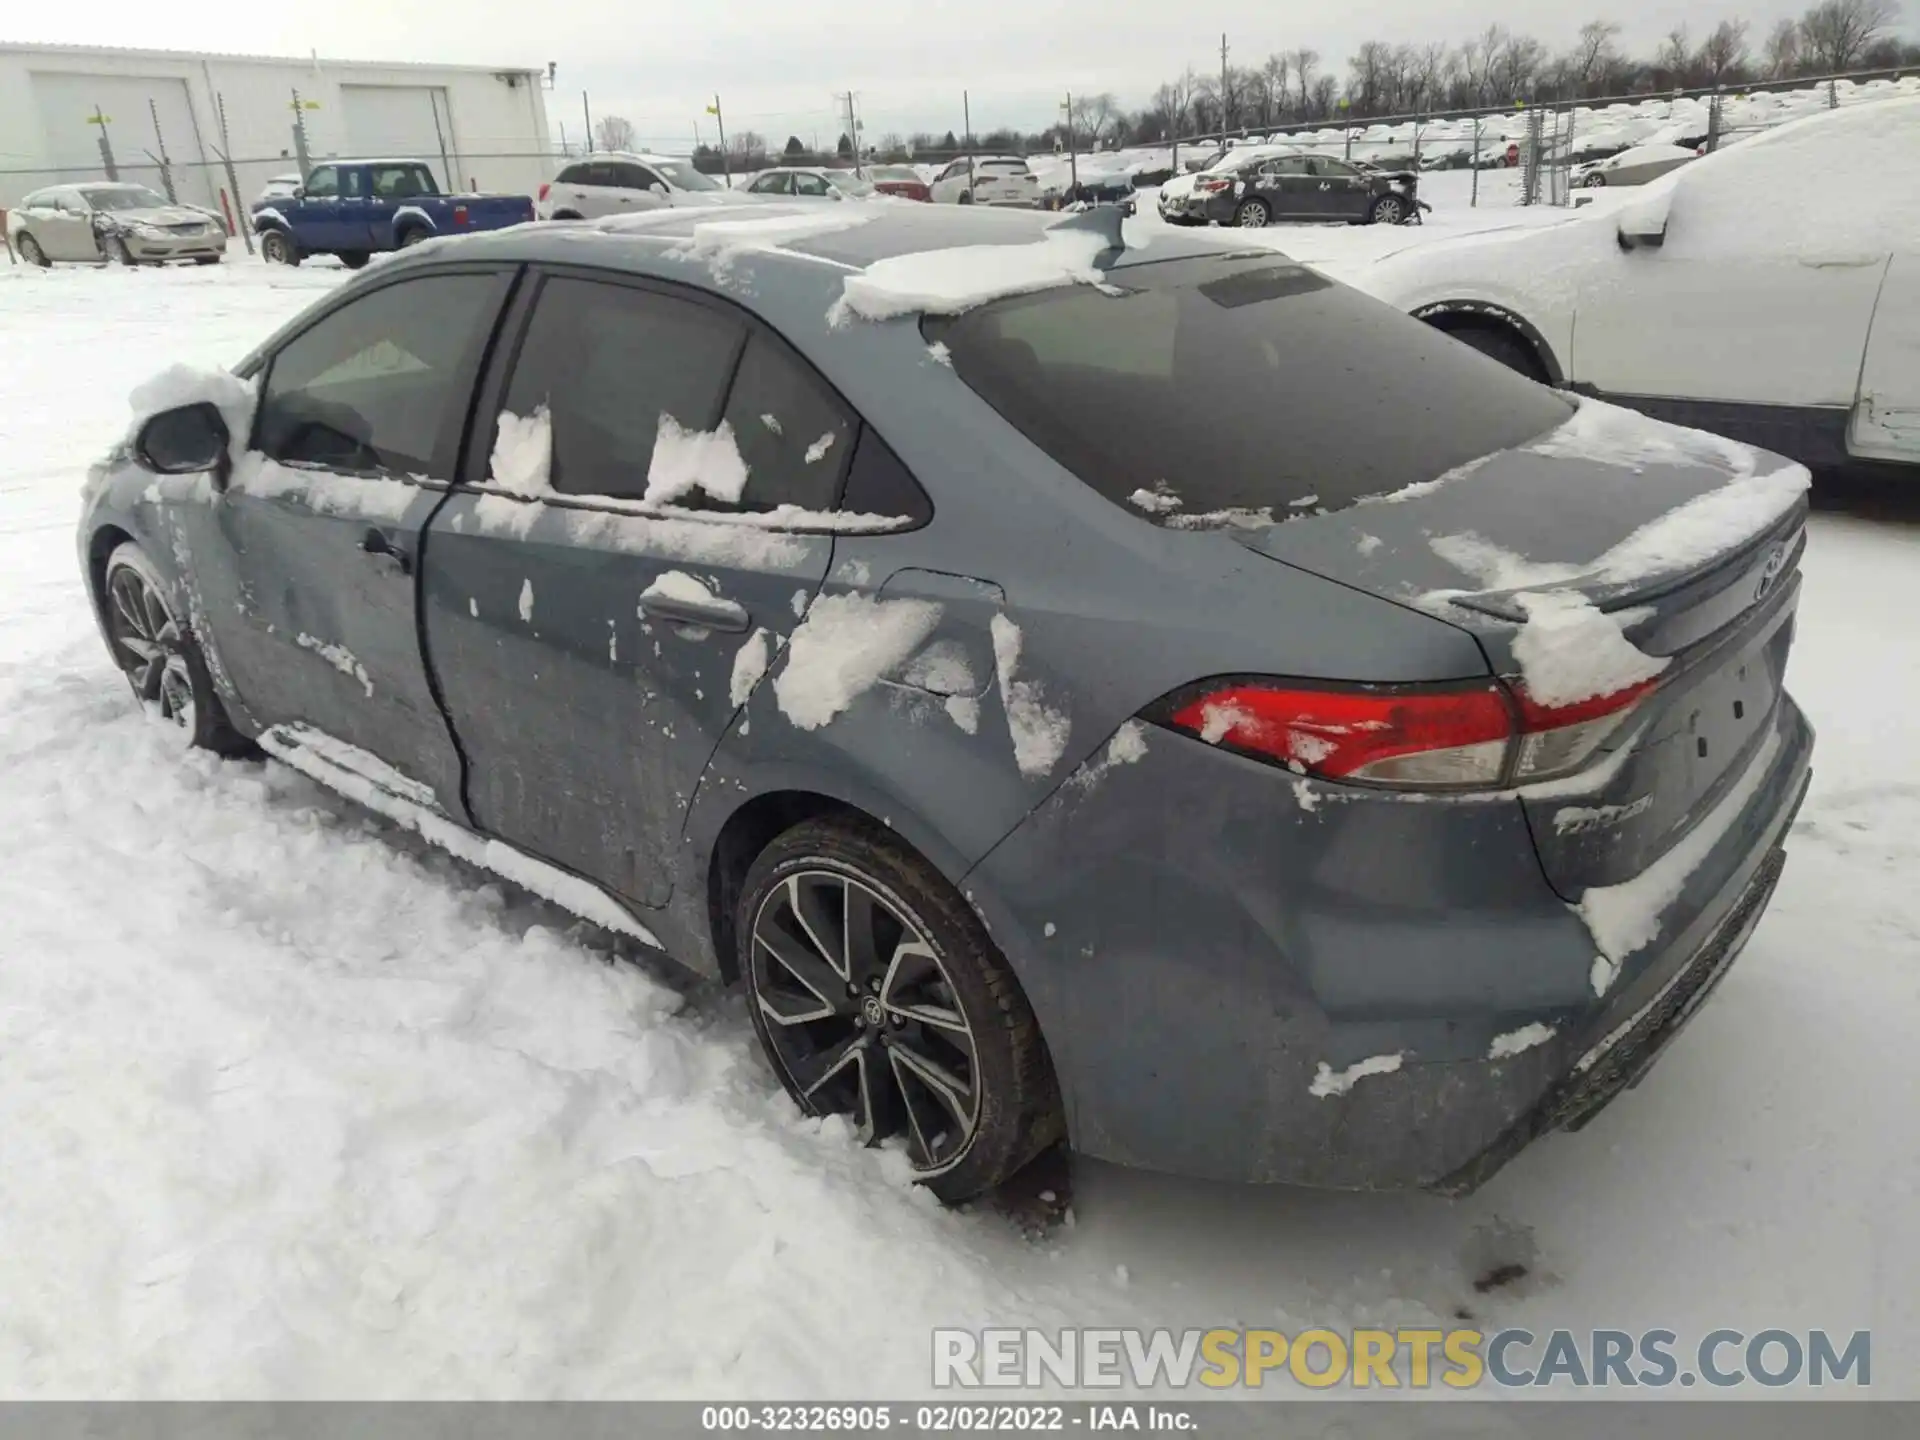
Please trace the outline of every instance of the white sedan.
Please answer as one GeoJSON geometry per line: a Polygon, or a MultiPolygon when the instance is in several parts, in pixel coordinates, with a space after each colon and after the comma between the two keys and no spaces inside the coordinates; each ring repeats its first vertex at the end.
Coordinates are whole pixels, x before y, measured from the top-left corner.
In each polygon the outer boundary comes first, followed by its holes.
{"type": "Polygon", "coordinates": [[[1576,167],[1572,176],[1573,184],[1588,188],[1642,185],[1695,160],[1698,154],[1695,149],[1669,144],[1634,145],[1609,157],[1576,167]]]}
{"type": "Polygon", "coordinates": [[[1920,162],[1920,99],[1896,99],[1848,107],[1780,127],[1672,171],[1617,205],[1591,207],[1547,227],[1489,231],[1405,248],[1341,277],[1539,380],[1618,401],[1661,418],[1726,434],[1824,468],[1878,460],[1920,468],[1920,162]]]}

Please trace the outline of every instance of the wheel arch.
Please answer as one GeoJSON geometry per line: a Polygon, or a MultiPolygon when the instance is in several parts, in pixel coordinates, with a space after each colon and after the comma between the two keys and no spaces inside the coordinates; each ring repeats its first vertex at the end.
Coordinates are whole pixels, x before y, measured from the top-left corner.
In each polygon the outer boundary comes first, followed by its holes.
{"type": "Polygon", "coordinates": [[[1558,387],[1565,383],[1565,374],[1551,346],[1536,326],[1520,314],[1502,305],[1487,301],[1449,300],[1422,305],[1410,311],[1413,317],[1449,334],[1471,329],[1508,332],[1521,341],[1539,362],[1546,383],[1558,387]]]}
{"type": "Polygon", "coordinates": [[[137,537],[115,523],[105,523],[98,526],[88,538],[86,573],[90,601],[99,620],[104,624],[105,616],[105,580],[107,564],[114,551],[121,545],[127,543],[138,543],[137,537]]]}
{"type": "Polygon", "coordinates": [[[758,794],[734,810],[721,826],[708,852],[706,898],[708,930],[722,980],[730,985],[740,979],[735,932],[735,915],[746,876],[756,858],[777,836],[806,821],[840,815],[868,820],[875,818],[855,806],[816,791],[783,788],[758,794]]]}

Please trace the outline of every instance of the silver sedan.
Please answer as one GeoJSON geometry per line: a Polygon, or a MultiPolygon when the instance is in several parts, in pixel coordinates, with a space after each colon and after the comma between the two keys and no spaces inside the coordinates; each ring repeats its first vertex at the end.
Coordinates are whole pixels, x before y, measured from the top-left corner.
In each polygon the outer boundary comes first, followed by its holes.
{"type": "Polygon", "coordinates": [[[172,203],[158,193],[138,184],[101,182],[50,187],[30,194],[7,213],[7,238],[17,254],[30,264],[45,266],[57,261],[108,261],[127,265],[185,259],[208,265],[223,259],[228,236],[223,222],[205,211],[172,203]]]}

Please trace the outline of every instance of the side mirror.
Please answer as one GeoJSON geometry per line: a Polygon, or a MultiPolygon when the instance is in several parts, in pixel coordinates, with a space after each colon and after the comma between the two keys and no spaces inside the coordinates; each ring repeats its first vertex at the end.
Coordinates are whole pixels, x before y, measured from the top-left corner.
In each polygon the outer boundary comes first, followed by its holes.
{"type": "Polygon", "coordinates": [[[304,184],[297,184],[290,190],[290,198],[297,200],[306,198],[307,191],[304,184]]]}
{"type": "Polygon", "coordinates": [[[135,455],[146,468],[158,474],[182,474],[224,470],[228,456],[229,430],[217,406],[204,401],[157,413],[144,422],[134,442],[135,455]]]}
{"type": "Polygon", "coordinates": [[[1658,248],[1663,245],[1669,221],[1672,187],[1663,186],[1656,192],[1633,201],[1619,211],[1617,235],[1621,249],[1629,251],[1642,248],[1658,248]]]}

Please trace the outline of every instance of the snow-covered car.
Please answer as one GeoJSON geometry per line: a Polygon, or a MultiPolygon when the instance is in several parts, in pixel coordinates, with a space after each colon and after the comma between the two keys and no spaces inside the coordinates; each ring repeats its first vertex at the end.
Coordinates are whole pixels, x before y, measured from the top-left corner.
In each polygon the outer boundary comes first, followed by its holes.
{"type": "Polygon", "coordinates": [[[943,169],[930,186],[932,200],[936,203],[973,204],[1019,207],[1033,207],[1039,203],[1039,185],[1026,160],[1015,156],[974,156],[957,159],[943,169]]]}
{"type": "Polygon", "coordinates": [[[1576,166],[1572,173],[1572,184],[1582,187],[1631,186],[1646,184],[1699,158],[1697,150],[1675,145],[1647,144],[1623,150],[1604,158],[1592,160],[1576,166]]]}
{"type": "Polygon", "coordinates": [[[744,193],[757,196],[829,200],[868,199],[876,193],[874,184],[851,171],[819,167],[781,166],[762,172],[744,187],[744,193]]]}
{"type": "Polygon", "coordinates": [[[1920,467],[1920,163],[1920,97],[1858,104],[1793,122],[1681,166],[1613,206],[1576,210],[1568,220],[1540,228],[1492,231],[1411,247],[1342,272],[1341,277],[1537,379],[1606,396],[1651,414],[1766,446],[1817,468],[1881,461],[1920,467]]]}
{"type": "Polygon", "coordinates": [[[7,212],[7,234],[14,251],[29,264],[47,266],[57,261],[108,262],[129,265],[189,260],[206,265],[222,260],[228,236],[225,225],[204,209],[176,204],[145,186],[114,181],[49,187],[29,194],[7,212]]]}
{"type": "Polygon", "coordinates": [[[302,187],[302,178],[299,173],[295,172],[271,177],[252,202],[255,207],[278,200],[292,198],[302,187]]]}
{"type": "Polygon", "coordinates": [[[610,151],[568,163],[552,181],[540,185],[535,208],[539,219],[591,219],[669,208],[761,203],[762,198],[729,188],[698,170],[688,159],[610,151]]]}
{"type": "Polygon", "coordinates": [[[1202,169],[1192,173],[1173,177],[1160,187],[1156,203],[1161,219],[1172,225],[1203,225],[1209,223],[1208,206],[1220,195],[1233,193],[1240,172],[1267,160],[1300,153],[1298,146],[1287,144],[1271,145],[1238,145],[1222,151],[1202,169]]]}
{"type": "MultiPolygon", "coordinates": [[[[956,1201],[985,1191],[1059,1139],[1103,1159],[1219,1180],[1469,1191],[1540,1134],[1581,1124],[1643,1074],[1731,965],[1769,902],[1809,771],[1813,733],[1785,686],[1806,532],[1806,471],[1769,455],[1535,385],[1313,270],[1230,237],[1162,232],[1132,247],[1118,215],[790,203],[726,225],[699,211],[600,223],[590,246],[570,227],[531,225],[414,251],[332,290],[229,373],[173,368],[135,392],[136,424],[84,487],[76,552],[111,657],[151,715],[208,750],[268,754],[592,922],[745,988],[743,1009],[791,1097],[956,1201]]],[[[596,1066],[656,1060],[616,1010],[596,1066]]],[[[221,781],[220,828],[270,789],[221,781]]],[[[297,891],[310,847],[264,859],[297,891]]],[[[154,761],[101,745],[130,788],[154,761]]],[[[315,969],[335,1008],[358,1005],[352,981],[315,969]]]]}

